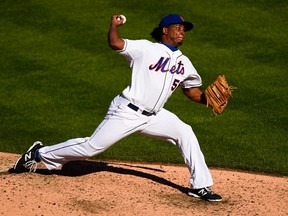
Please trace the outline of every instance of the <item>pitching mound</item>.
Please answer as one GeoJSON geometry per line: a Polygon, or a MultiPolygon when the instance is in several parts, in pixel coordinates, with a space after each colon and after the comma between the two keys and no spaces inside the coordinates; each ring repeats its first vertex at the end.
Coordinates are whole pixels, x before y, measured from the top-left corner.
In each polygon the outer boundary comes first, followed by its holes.
{"type": "Polygon", "coordinates": [[[108,216],[161,215],[165,216],[174,215],[238,215],[271,215],[275,216],[288,215],[287,203],[288,177],[276,177],[258,174],[216,169],[211,169],[215,184],[212,189],[223,196],[223,201],[218,203],[206,202],[186,195],[189,185],[188,169],[184,166],[177,166],[129,163],[123,162],[77,161],[67,164],[60,170],[49,172],[42,165],[36,173],[8,174],[7,169],[13,166],[19,155],[15,154],[0,153],[0,215],[11,215],[15,216],[30,215],[46,216],[55,215],[95,215],[108,216]]]}

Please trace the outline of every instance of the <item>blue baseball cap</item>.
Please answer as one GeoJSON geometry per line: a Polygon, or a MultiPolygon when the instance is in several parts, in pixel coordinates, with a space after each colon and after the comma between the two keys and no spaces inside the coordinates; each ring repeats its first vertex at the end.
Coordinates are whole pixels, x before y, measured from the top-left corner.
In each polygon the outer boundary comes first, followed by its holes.
{"type": "Polygon", "coordinates": [[[184,20],[182,17],[176,14],[170,14],[162,18],[159,24],[159,26],[160,28],[167,27],[172,24],[180,24],[184,26],[185,27],[185,31],[188,31],[192,29],[193,28],[193,24],[191,22],[185,21],[184,20]]]}

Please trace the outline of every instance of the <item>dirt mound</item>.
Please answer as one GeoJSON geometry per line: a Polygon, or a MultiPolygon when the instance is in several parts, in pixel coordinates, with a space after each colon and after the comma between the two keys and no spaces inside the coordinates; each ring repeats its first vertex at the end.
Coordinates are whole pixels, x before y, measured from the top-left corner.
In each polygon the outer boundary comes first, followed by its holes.
{"type": "Polygon", "coordinates": [[[258,174],[216,169],[211,169],[215,184],[212,189],[223,196],[223,201],[218,203],[206,202],[186,195],[189,186],[188,169],[184,166],[127,163],[125,162],[77,161],[66,164],[62,169],[50,172],[42,166],[36,173],[8,174],[7,170],[13,165],[19,156],[16,154],[0,153],[0,194],[1,198],[0,209],[0,215],[29,215],[33,216],[68,215],[99,215],[103,216],[156,215],[224,215],[268,215],[288,215],[287,199],[288,177],[277,177],[258,174]]]}

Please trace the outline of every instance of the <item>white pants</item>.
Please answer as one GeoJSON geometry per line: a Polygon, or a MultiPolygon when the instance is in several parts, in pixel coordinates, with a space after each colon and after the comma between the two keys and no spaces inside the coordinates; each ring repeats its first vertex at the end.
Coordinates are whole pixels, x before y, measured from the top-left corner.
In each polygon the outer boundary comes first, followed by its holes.
{"type": "Polygon", "coordinates": [[[135,132],[152,137],[168,141],[176,145],[180,150],[183,158],[188,167],[191,174],[190,181],[192,188],[201,188],[213,185],[213,181],[196,137],[191,127],[183,122],[174,114],[164,109],[163,109],[155,115],[150,116],[146,116],[133,110],[126,105],[130,102],[119,96],[117,96],[112,102],[104,119],[94,132],[91,137],[71,139],[65,142],[50,146],[43,147],[39,151],[42,161],[50,171],[51,170],[70,161],[82,159],[94,156],[104,151],[121,139],[135,132]]]}

